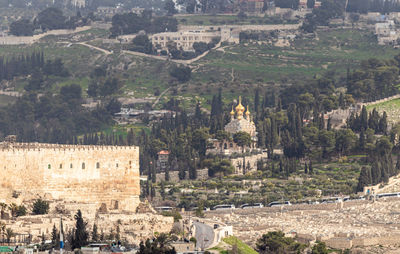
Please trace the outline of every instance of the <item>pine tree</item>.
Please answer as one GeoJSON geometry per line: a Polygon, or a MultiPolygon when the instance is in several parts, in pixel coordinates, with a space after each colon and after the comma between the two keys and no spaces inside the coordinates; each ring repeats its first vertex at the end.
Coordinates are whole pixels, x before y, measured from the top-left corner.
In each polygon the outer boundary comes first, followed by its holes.
{"type": "Polygon", "coordinates": [[[304,163],[304,173],[307,174],[308,174],[308,172],[307,163],[304,163]]]}

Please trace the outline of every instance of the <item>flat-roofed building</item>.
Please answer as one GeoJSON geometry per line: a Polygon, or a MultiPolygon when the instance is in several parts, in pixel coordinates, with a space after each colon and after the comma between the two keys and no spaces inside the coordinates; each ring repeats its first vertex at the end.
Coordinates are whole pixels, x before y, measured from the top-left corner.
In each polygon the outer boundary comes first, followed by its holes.
{"type": "Polygon", "coordinates": [[[208,32],[210,31],[203,31],[197,30],[199,31],[187,31],[171,32],[167,32],[155,34],[151,37],[152,42],[154,46],[158,46],[162,49],[167,49],[169,43],[176,43],[177,48],[181,48],[186,51],[193,51],[193,44],[196,42],[202,42],[207,43],[212,42],[213,38],[217,38],[221,36],[221,33],[218,31],[208,32]]]}

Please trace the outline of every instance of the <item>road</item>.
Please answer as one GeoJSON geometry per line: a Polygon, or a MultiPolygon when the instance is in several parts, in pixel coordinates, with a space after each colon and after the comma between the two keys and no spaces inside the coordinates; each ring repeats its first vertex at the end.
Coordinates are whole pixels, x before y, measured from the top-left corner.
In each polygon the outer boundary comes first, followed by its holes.
{"type": "Polygon", "coordinates": [[[206,224],[204,224],[200,222],[194,222],[195,228],[196,226],[195,237],[197,241],[197,245],[196,247],[200,249],[204,249],[204,250],[208,248],[213,244],[214,236],[214,231],[212,227],[206,224]]]}

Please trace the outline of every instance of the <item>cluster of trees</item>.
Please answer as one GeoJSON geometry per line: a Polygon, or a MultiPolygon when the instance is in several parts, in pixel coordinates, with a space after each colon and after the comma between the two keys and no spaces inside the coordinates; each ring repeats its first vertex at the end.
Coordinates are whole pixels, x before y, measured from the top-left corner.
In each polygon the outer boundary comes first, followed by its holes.
{"type": "Polygon", "coordinates": [[[93,133],[86,133],[83,135],[79,136],[75,136],[74,140],[74,144],[89,145],[108,145],[127,146],[131,146],[135,144],[136,136],[132,129],[131,129],[127,132],[126,136],[122,134],[117,135],[114,133],[107,133],[103,132],[97,133],[99,132],[93,133]]]}
{"type": "Polygon", "coordinates": [[[368,114],[365,106],[363,106],[362,111],[358,114],[351,114],[350,118],[347,121],[348,127],[352,129],[352,130],[356,132],[360,132],[360,139],[365,137],[361,137],[365,135],[365,131],[372,130],[376,134],[387,134],[388,125],[387,120],[387,115],[384,111],[381,117],[375,108],[368,114]]]}
{"type": "Polygon", "coordinates": [[[395,175],[400,172],[400,157],[397,157],[397,162],[395,166],[392,156],[392,150],[393,146],[388,137],[384,136],[376,142],[376,147],[368,153],[368,160],[371,164],[371,168],[366,166],[362,168],[360,174],[357,189],[359,191],[363,191],[363,186],[374,185],[383,182],[387,183],[390,177],[395,175]]]}
{"type": "Polygon", "coordinates": [[[299,253],[303,252],[307,245],[300,243],[289,237],[285,237],[284,233],[280,231],[276,231],[272,232],[268,232],[267,234],[263,234],[262,237],[257,240],[256,247],[257,251],[262,254],[275,253],[299,253]]]}
{"type": "Polygon", "coordinates": [[[296,10],[298,9],[299,5],[299,0],[275,0],[275,5],[276,7],[285,8],[290,8],[296,10]]]}
{"type": "Polygon", "coordinates": [[[89,84],[88,87],[87,94],[91,97],[95,98],[98,97],[105,98],[105,97],[113,95],[119,92],[122,87],[121,83],[117,78],[113,77],[102,76],[98,76],[96,77],[91,79],[89,84]]]}
{"type": "Polygon", "coordinates": [[[14,55],[8,58],[0,57],[0,80],[11,80],[16,77],[25,76],[30,75],[29,82],[24,88],[28,91],[35,91],[40,90],[47,87],[51,85],[46,82],[45,77],[51,76],[57,76],[64,77],[69,76],[69,71],[65,68],[61,59],[59,58],[52,60],[51,59],[45,60],[43,52],[34,52],[30,54],[24,54],[17,56],[14,55]]]}
{"type": "MultiPolygon", "coordinates": [[[[5,203],[0,203],[1,215],[0,219],[6,219],[6,214],[5,216],[7,209],[11,214],[11,216],[15,218],[15,217],[24,216],[28,213],[27,209],[24,204],[18,205],[17,206],[14,202],[8,205],[5,203]]],[[[49,204],[48,202],[41,199],[34,200],[32,212],[34,215],[47,214],[49,209],[49,204]]]]}
{"type": "Polygon", "coordinates": [[[175,254],[177,253],[174,247],[171,246],[171,244],[176,238],[164,233],[159,234],[159,235],[152,239],[148,239],[144,242],[140,242],[138,254],[175,254]]]}
{"type": "Polygon", "coordinates": [[[305,21],[303,23],[302,27],[301,27],[303,31],[310,33],[314,32],[317,26],[325,26],[329,24],[330,19],[335,18],[341,17],[343,14],[346,1],[342,0],[326,0],[322,2],[321,7],[313,9],[312,13],[306,15],[305,21]]]}
{"type": "Polygon", "coordinates": [[[0,80],[12,80],[14,77],[30,75],[34,69],[38,68],[41,69],[45,66],[45,61],[43,52],[34,52],[30,54],[14,55],[10,57],[4,58],[6,57],[0,57],[0,80]]]}
{"type": "Polygon", "coordinates": [[[214,158],[212,159],[206,159],[204,162],[204,166],[208,168],[208,174],[211,178],[218,175],[221,179],[223,175],[224,176],[232,174],[234,171],[234,169],[230,161],[226,159],[214,158]]]}
{"type": "Polygon", "coordinates": [[[24,19],[17,20],[10,24],[10,34],[17,36],[29,36],[33,35],[35,29],[40,29],[44,31],[59,29],[74,29],[79,26],[84,26],[90,22],[89,18],[81,16],[79,11],[76,16],[68,17],[64,16],[63,12],[59,9],[54,7],[49,7],[39,13],[32,23],[30,20],[24,19]]]}
{"type": "Polygon", "coordinates": [[[38,199],[34,202],[32,212],[37,215],[46,214],[48,213],[49,209],[49,202],[46,201],[41,199],[38,199]]]}
{"type": "Polygon", "coordinates": [[[66,143],[73,144],[75,136],[84,133],[95,132],[113,123],[112,116],[112,112],[108,111],[105,103],[90,111],[81,106],[82,100],[82,95],[81,86],[73,84],[62,87],[59,94],[54,95],[50,93],[45,93],[39,97],[35,92],[28,93],[21,97],[14,103],[5,107],[0,110],[0,115],[1,137],[12,134],[17,135],[19,141],[24,141],[29,142],[34,141],[56,143],[66,143]]]}
{"type": "Polygon", "coordinates": [[[220,37],[214,37],[211,42],[207,43],[203,42],[197,42],[193,43],[193,48],[195,51],[196,55],[200,55],[205,52],[213,48],[219,43],[220,39],[220,37]]]}
{"type": "Polygon", "coordinates": [[[170,71],[170,75],[179,81],[179,82],[184,83],[190,80],[191,76],[191,68],[187,66],[173,66],[170,71]]]}
{"type": "Polygon", "coordinates": [[[173,32],[177,31],[177,27],[178,23],[176,19],[172,17],[163,16],[159,17],[152,17],[152,11],[145,10],[139,15],[133,13],[129,13],[117,14],[113,16],[112,21],[112,27],[110,28],[111,36],[115,37],[119,35],[137,33],[142,30],[148,33],[173,32]]]}
{"type": "MultiPolygon", "coordinates": [[[[218,131],[222,131],[224,126],[229,120],[229,116],[223,107],[221,89],[218,95],[214,96],[211,111],[211,117],[202,112],[199,102],[196,106],[194,114],[190,116],[179,106],[179,101],[172,99],[165,105],[166,108],[177,111],[176,117],[168,116],[163,117],[158,123],[154,123],[150,134],[143,132],[137,138],[136,143],[142,147],[141,151],[140,168],[142,172],[149,172],[150,178],[155,182],[155,161],[157,158],[157,153],[162,150],[170,150],[169,160],[170,170],[180,171],[179,175],[182,180],[188,174],[189,178],[196,179],[197,175],[196,168],[203,168],[206,162],[215,166],[211,173],[212,175],[222,171],[227,172],[232,169],[223,162],[215,160],[206,161],[204,160],[211,157],[206,157],[206,151],[209,146],[208,141],[210,137],[215,136],[218,131]],[[222,168],[228,168],[229,170],[219,170],[222,168]]],[[[168,178],[168,172],[166,172],[166,178],[168,178]]],[[[149,186],[149,194],[152,188],[149,186]]]]}
{"type": "Polygon", "coordinates": [[[355,98],[360,100],[371,101],[379,99],[393,95],[398,92],[397,85],[399,81],[398,75],[400,66],[400,55],[396,55],[393,60],[380,60],[373,58],[362,61],[359,68],[353,71],[349,71],[346,80],[346,84],[349,95],[350,93],[355,98]]]}
{"type": "Polygon", "coordinates": [[[150,40],[147,35],[137,35],[132,41],[132,45],[128,48],[129,50],[134,51],[140,52],[148,54],[153,54],[154,52],[154,48],[150,40]]]}
{"type": "Polygon", "coordinates": [[[227,11],[231,6],[232,8],[232,1],[228,0],[202,0],[198,1],[194,0],[181,0],[177,2],[184,5],[187,12],[190,13],[198,12],[207,13],[222,13],[227,11]]]}

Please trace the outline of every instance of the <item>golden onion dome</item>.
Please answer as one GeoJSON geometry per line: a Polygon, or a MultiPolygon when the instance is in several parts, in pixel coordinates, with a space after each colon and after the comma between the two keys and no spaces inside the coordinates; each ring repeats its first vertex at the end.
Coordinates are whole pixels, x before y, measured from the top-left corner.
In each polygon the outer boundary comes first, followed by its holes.
{"type": "Polygon", "coordinates": [[[235,109],[236,111],[237,112],[243,114],[243,113],[245,109],[243,105],[241,103],[241,96],[239,96],[239,102],[235,109]]]}
{"type": "Polygon", "coordinates": [[[233,106],[232,104],[232,109],[230,113],[230,114],[232,117],[236,114],[235,113],[233,109],[233,106]]]}
{"type": "Polygon", "coordinates": [[[247,104],[247,110],[245,114],[247,115],[245,116],[249,116],[250,114],[249,108],[247,104]]]}

